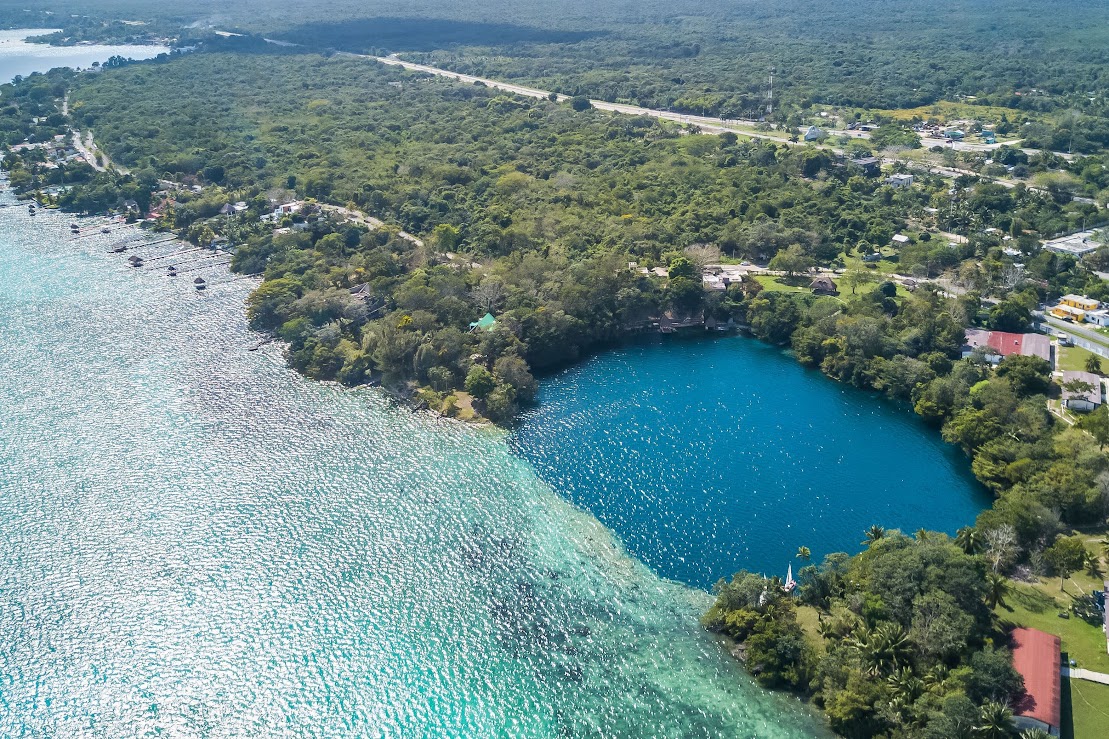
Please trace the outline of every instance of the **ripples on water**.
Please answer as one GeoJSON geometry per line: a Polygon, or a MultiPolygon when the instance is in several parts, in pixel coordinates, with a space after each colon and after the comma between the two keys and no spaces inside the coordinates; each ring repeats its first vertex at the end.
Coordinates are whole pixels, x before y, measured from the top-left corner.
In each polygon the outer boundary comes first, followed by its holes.
{"type": "Polygon", "coordinates": [[[512,448],[533,464],[543,479],[617,532],[630,551],[663,576],[704,588],[742,568],[784,576],[799,546],[810,546],[815,561],[829,551],[858,551],[864,530],[873,524],[913,531],[922,528],[952,532],[969,523],[991,499],[970,473],[967,459],[908,411],[824,378],[772,347],[744,337],[643,342],[605,353],[542,382],[540,403],[511,438],[512,448]]]}
{"type": "Polygon", "coordinates": [[[434,422],[394,407],[373,391],[352,392],[305,381],[285,368],[276,347],[253,352],[241,309],[250,283],[217,276],[203,297],[184,279],[128,269],[121,255],[106,255],[107,235],[69,242],[63,215],[0,209],[0,735],[78,737],[240,737],[245,736],[350,737],[813,736],[822,732],[793,702],[759,691],[695,624],[708,596],[658,579],[622,552],[598,522],[561,501],[508,451],[501,434],[434,422]]]}

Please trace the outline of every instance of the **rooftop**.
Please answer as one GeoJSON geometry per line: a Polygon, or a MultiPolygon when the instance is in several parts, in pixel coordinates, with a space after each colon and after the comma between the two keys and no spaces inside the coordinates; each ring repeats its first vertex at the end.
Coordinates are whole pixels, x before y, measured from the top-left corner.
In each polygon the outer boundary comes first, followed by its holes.
{"type": "Polygon", "coordinates": [[[1050,340],[1046,335],[1031,333],[1021,334],[970,328],[966,330],[966,345],[974,349],[980,348],[989,349],[995,354],[1003,357],[1013,355],[1036,356],[1050,362],[1050,340]]]}
{"type": "Polygon", "coordinates": [[[1098,300],[1074,294],[1068,294],[1060,297],[1060,302],[1067,302],[1091,307],[1092,308],[1096,308],[1099,304],[1098,300]]]}
{"type": "Polygon", "coordinates": [[[1063,398],[1064,402],[1071,400],[1085,400],[1095,405],[1101,405],[1101,378],[1095,374],[1083,371],[1064,371],[1062,377],[1063,387],[1063,398]],[[1065,386],[1072,381],[1085,382],[1091,386],[1090,390],[1083,392],[1072,392],[1067,390],[1065,386]]]}
{"type": "Polygon", "coordinates": [[[1071,254],[1076,256],[1080,256],[1095,251],[1101,244],[1094,239],[1095,231],[1084,231],[1044,242],[1044,248],[1057,253],[1071,254]]]}
{"type": "Polygon", "coordinates": [[[1012,632],[1014,669],[1024,678],[1025,694],[1015,707],[1015,715],[1034,719],[1054,727],[1059,727],[1061,719],[1061,669],[1060,638],[1035,629],[1017,628],[1012,632]]]}

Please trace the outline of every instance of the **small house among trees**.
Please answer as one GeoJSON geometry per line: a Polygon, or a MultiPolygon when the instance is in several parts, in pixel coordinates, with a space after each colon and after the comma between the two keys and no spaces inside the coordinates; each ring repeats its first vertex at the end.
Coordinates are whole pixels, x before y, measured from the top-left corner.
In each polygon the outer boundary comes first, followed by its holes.
{"type": "Polygon", "coordinates": [[[1082,371],[1064,371],[1062,384],[1064,405],[1069,409],[1074,411],[1089,412],[1094,410],[1102,403],[1101,384],[1101,379],[1093,373],[1082,371]]]}
{"type": "Polygon", "coordinates": [[[810,289],[814,295],[824,295],[835,296],[839,294],[836,283],[829,277],[825,275],[821,275],[812,280],[810,284],[810,289]]]}

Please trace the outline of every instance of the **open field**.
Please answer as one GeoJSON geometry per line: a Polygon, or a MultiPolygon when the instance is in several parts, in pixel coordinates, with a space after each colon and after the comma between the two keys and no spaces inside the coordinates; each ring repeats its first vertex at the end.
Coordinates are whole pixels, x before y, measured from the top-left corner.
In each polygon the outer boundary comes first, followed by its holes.
{"type": "MultiPolygon", "coordinates": [[[[1089,356],[1095,356],[1093,353],[1083,348],[1075,346],[1076,347],[1060,347],[1057,369],[1071,371],[1085,371],[1085,362],[1089,356]]],[[[1107,365],[1109,363],[1103,360],[1107,365]]]]}
{"type": "Polygon", "coordinates": [[[1109,686],[1087,681],[1073,680],[1063,680],[1061,736],[1065,739],[1098,739],[1105,737],[1109,723],[1109,686]]]}
{"type": "Polygon", "coordinates": [[[997,106],[977,105],[966,102],[940,101],[932,104],[912,108],[892,109],[877,109],[869,112],[899,120],[910,120],[916,117],[944,122],[958,120],[978,120],[986,122],[997,121],[1004,115],[1014,122],[1028,120],[1046,122],[1050,117],[1041,114],[997,106]]]}

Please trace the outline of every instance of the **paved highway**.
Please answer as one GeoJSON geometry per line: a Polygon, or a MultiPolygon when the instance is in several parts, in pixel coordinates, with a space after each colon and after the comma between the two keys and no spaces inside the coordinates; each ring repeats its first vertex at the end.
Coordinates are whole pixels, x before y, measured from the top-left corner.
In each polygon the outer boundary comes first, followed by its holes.
{"type": "MultiPolygon", "coordinates": [[[[598,100],[589,100],[595,109],[629,115],[641,115],[691,125],[705,132],[718,134],[730,131],[747,137],[767,139],[782,143],[802,143],[789,141],[782,133],[773,134],[751,131],[741,127],[758,125],[757,120],[727,119],[690,115],[598,100]]],[[[402,60],[394,56],[385,57],[351,54],[342,55],[375,60],[385,64],[453,79],[468,84],[480,83],[488,87],[534,98],[546,99],[552,95],[550,91],[469,75],[402,60]]],[[[558,94],[556,99],[561,102],[569,101],[569,96],[558,94]]]]}
{"type": "Polygon", "coordinates": [[[1046,314],[1041,315],[1037,314],[1035,318],[1041,322],[1046,324],[1052,328],[1067,334],[1072,340],[1074,344],[1104,358],[1109,358],[1109,337],[1098,332],[1073,323],[1063,321],[1046,314]]]}

